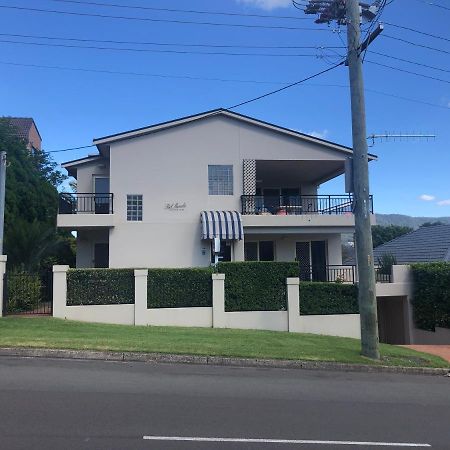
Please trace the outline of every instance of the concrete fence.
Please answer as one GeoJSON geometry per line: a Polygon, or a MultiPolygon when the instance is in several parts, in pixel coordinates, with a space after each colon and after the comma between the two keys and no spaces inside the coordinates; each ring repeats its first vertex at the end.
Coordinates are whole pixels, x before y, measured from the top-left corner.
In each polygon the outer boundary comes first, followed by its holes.
{"type": "Polygon", "coordinates": [[[297,332],[347,337],[360,338],[360,325],[359,314],[333,315],[317,315],[300,316],[299,278],[290,278],[286,279],[287,289],[287,311],[253,311],[225,312],[225,274],[212,274],[212,307],[162,308],[148,308],[148,300],[151,306],[151,291],[148,295],[147,286],[148,270],[138,269],[134,270],[135,284],[135,304],[105,305],[89,305],[67,306],[67,276],[68,266],[54,266],[53,303],[53,315],[58,318],[89,322],[135,325],[172,326],[221,328],[252,329],[297,332]]]}

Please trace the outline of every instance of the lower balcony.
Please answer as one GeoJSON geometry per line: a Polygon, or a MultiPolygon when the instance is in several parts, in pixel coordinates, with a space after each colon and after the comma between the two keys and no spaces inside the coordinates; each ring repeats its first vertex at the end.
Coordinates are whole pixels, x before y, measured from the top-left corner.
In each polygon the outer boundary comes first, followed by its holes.
{"type": "Polygon", "coordinates": [[[113,193],[59,193],[59,206],[57,218],[57,226],[63,228],[75,229],[80,228],[90,228],[113,227],[113,193]]]}

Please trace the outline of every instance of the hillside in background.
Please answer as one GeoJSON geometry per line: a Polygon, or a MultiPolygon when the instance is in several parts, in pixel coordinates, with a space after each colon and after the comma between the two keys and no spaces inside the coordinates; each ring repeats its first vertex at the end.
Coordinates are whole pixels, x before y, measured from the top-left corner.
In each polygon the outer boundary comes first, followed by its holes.
{"type": "Polygon", "coordinates": [[[376,220],[378,225],[390,225],[407,226],[416,229],[426,222],[437,222],[437,221],[445,223],[450,224],[450,217],[414,217],[406,215],[396,214],[376,214],[376,220]]]}

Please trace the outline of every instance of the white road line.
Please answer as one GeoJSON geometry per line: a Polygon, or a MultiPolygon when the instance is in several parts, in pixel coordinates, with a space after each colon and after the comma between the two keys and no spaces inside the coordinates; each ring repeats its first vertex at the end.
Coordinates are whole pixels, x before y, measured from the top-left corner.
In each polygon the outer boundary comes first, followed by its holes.
{"type": "Polygon", "coordinates": [[[225,442],[234,443],[255,443],[268,444],[270,443],[285,444],[333,445],[354,446],[403,447],[431,447],[431,445],[426,443],[406,443],[384,442],[347,441],[325,440],[299,440],[277,439],[236,438],[206,437],[189,437],[167,436],[143,436],[143,440],[162,441],[179,441],[202,442],[216,442],[221,443],[225,442]]]}

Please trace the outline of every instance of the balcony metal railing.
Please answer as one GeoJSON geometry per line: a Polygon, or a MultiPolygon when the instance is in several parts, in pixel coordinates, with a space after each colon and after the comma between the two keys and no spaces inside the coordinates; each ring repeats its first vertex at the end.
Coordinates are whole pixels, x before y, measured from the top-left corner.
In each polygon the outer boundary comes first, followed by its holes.
{"type": "MultiPolygon", "coordinates": [[[[310,196],[306,195],[298,196],[275,196],[253,195],[241,195],[241,211],[243,215],[292,215],[315,214],[341,215],[353,213],[353,198],[349,195],[320,195],[310,196]]],[[[370,212],[373,213],[373,197],[370,195],[370,212]]]]}
{"type": "Polygon", "coordinates": [[[59,214],[113,214],[113,193],[59,193],[59,214]]]}
{"type": "MultiPolygon", "coordinates": [[[[299,277],[301,281],[333,282],[354,284],[358,282],[358,277],[356,265],[323,265],[317,266],[303,265],[299,265],[299,277]]],[[[381,267],[375,267],[375,277],[377,283],[392,283],[392,277],[391,273],[386,273],[381,267]]]]}

